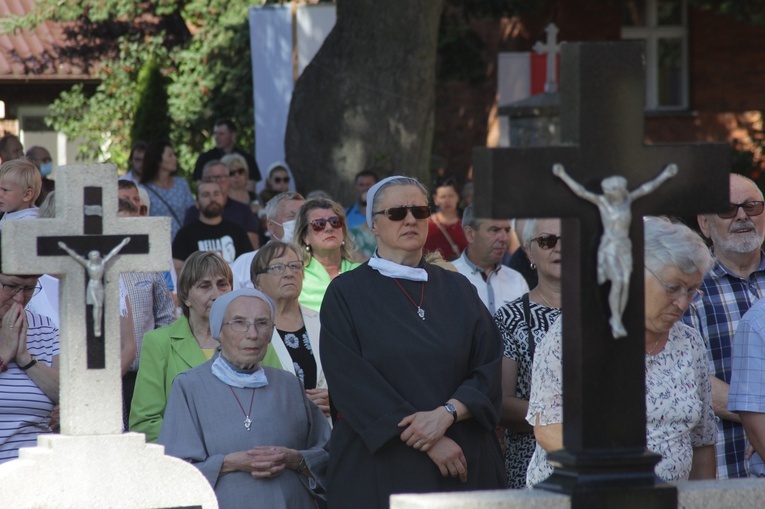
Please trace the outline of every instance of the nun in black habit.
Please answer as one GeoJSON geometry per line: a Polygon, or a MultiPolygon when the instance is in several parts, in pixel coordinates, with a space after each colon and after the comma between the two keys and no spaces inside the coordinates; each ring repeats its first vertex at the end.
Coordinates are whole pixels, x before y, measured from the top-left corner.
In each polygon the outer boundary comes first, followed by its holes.
{"type": "Polygon", "coordinates": [[[405,177],[388,177],[368,191],[367,224],[378,239],[378,250],[367,263],[336,278],[329,286],[321,311],[321,357],[328,382],[335,426],[331,436],[327,494],[329,508],[388,508],[390,494],[489,489],[501,489],[506,486],[503,461],[495,431],[499,419],[501,399],[501,339],[490,315],[471,284],[464,276],[424,262],[422,250],[427,234],[428,192],[417,180],[405,177]]]}

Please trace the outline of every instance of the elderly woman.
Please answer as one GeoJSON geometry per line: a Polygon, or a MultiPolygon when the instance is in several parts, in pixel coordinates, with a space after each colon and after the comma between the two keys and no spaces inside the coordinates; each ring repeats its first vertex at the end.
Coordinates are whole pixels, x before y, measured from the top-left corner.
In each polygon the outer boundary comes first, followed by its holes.
{"type": "Polygon", "coordinates": [[[556,219],[531,219],[525,222],[522,238],[523,248],[527,253],[531,266],[538,273],[538,284],[529,293],[499,309],[494,318],[504,341],[504,356],[502,360],[502,382],[503,396],[501,424],[505,425],[505,462],[509,488],[522,489],[526,484],[526,472],[536,445],[532,426],[525,421],[531,384],[532,363],[536,349],[552,324],[560,316],[561,296],[561,258],[560,221],[556,219]]]}
{"type": "Polygon", "coordinates": [[[299,305],[298,298],[302,290],[303,280],[303,263],[296,246],[278,241],[271,241],[257,253],[251,264],[251,279],[255,288],[267,295],[275,304],[275,326],[271,341],[271,348],[276,354],[283,369],[297,375],[304,387],[308,397],[329,417],[329,405],[327,387],[319,355],[319,337],[320,325],[318,312],[299,305]]]}
{"type": "Polygon", "coordinates": [[[353,257],[352,240],[349,235],[344,211],[342,207],[334,201],[322,198],[307,200],[299,209],[296,219],[293,241],[304,251],[305,273],[302,292],[299,298],[300,304],[310,309],[319,311],[327,288],[333,278],[358,266],[353,257]]]}
{"type": "MultiPolygon", "coordinates": [[[[711,256],[702,239],[688,227],[659,218],[645,218],[645,319],[646,425],[647,449],[662,456],[655,468],[656,475],[666,481],[689,479],[713,479],[715,475],[715,458],[716,424],[711,402],[711,390],[705,344],[698,332],[679,320],[697,295],[703,278],[713,265],[711,256]]],[[[538,444],[529,466],[527,481],[530,487],[547,478],[553,471],[546,459],[546,452],[562,448],[562,380],[561,357],[562,319],[554,323],[537,352],[533,367],[532,386],[527,419],[533,425],[538,444]]]]}
{"type": "Polygon", "coordinates": [[[258,197],[262,205],[266,205],[271,198],[281,193],[289,191],[289,184],[291,179],[285,163],[278,162],[272,164],[268,170],[268,176],[265,183],[265,188],[259,193],[258,197]]]}
{"type": "Polygon", "coordinates": [[[220,342],[220,355],[200,366],[179,375],[173,385],[159,439],[169,454],[190,462],[199,468],[214,488],[221,508],[262,507],[291,509],[316,508],[315,497],[322,497],[328,453],[326,447],[330,433],[329,425],[322,413],[306,396],[298,379],[285,371],[261,366],[274,328],[274,304],[265,294],[253,289],[240,289],[215,300],[210,315],[211,335],[220,342]]]}
{"type": "Polygon", "coordinates": [[[228,264],[216,254],[209,252],[194,252],[185,262],[180,273],[178,283],[178,296],[184,315],[173,323],[145,334],[140,354],[139,369],[137,374],[129,421],[129,430],[146,433],[146,441],[155,442],[161,427],[167,401],[173,381],[178,374],[199,365],[212,358],[218,343],[211,335],[209,321],[211,307],[217,298],[231,291],[233,276],[228,264]]]}
{"type": "Polygon", "coordinates": [[[145,153],[143,173],[140,182],[150,195],[151,202],[150,216],[167,216],[171,218],[171,234],[173,239],[183,224],[184,215],[187,209],[196,204],[187,182],[184,178],[176,176],[178,169],[178,161],[171,144],[166,140],[160,140],[150,144],[145,153]]]}
{"type": "Polygon", "coordinates": [[[500,376],[501,340],[490,315],[471,284],[464,276],[424,262],[423,251],[430,213],[427,190],[416,180],[408,177],[388,177],[369,189],[366,222],[379,241],[375,256],[355,270],[342,274],[329,285],[321,313],[321,357],[331,391],[335,424],[332,437],[328,484],[329,505],[334,508],[387,508],[390,493],[498,489],[506,485],[500,449],[494,430],[498,423],[501,400],[500,376]]]}
{"type": "Polygon", "coordinates": [[[58,329],[49,318],[24,310],[32,297],[41,290],[37,276],[0,274],[0,463],[17,458],[19,447],[36,447],[38,435],[51,432],[49,425],[51,413],[59,398],[59,342],[58,329]]]}

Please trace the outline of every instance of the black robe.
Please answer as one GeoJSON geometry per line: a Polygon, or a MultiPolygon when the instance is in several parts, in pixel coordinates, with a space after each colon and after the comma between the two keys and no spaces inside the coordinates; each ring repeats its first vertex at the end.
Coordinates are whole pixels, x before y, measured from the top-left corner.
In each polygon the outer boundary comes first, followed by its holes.
{"type": "Polygon", "coordinates": [[[421,282],[398,279],[410,297],[390,278],[381,275],[366,264],[339,276],[329,285],[321,310],[321,357],[334,410],[339,414],[332,433],[328,471],[328,508],[388,508],[390,494],[485,489],[501,489],[506,486],[503,462],[495,430],[499,420],[501,404],[501,340],[492,318],[479,298],[473,285],[461,274],[423,263],[430,279],[424,285],[424,321],[416,314],[423,287],[421,282]],[[431,411],[451,398],[457,399],[469,408],[474,417],[454,424],[445,433],[462,448],[467,461],[468,479],[465,484],[451,477],[444,478],[435,464],[426,454],[408,446],[399,438],[402,431],[397,425],[404,417],[418,411],[431,411]]]}

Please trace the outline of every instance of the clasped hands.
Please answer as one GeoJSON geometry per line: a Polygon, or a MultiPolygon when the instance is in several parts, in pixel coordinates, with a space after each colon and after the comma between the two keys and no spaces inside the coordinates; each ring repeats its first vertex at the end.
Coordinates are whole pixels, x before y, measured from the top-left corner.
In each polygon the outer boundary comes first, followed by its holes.
{"type": "Polygon", "coordinates": [[[400,436],[407,445],[427,454],[438,467],[444,477],[459,477],[463,484],[467,479],[467,463],[462,450],[458,444],[448,437],[444,436],[445,432],[454,422],[452,415],[448,413],[444,407],[439,407],[434,410],[425,412],[417,412],[406,417],[399,422],[398,426],[404,428],[400,436]]]}
{"type": "Polygon", "coordinates": [[[27,332],[27,326],[26,315],[23,306],[17,302],[13,302],[6,313],[2,318],[2,325],[0,331],[0,358],[7,364],[14,360],[21,365],[28,364],[31,360],[27,350],[26,340],[27,332]]]}
{"type": "Polygon", "coordinates": [[[224,464],[222,468],[222,473],[234,471],[244,471],[250,473],[254,478],[261,479],[274,478],[280,475],[287,468],[297,470],[303,457],[297,450],[276,446],[260,446],[248,450],[231,453],[224,458],[224,464]]]}

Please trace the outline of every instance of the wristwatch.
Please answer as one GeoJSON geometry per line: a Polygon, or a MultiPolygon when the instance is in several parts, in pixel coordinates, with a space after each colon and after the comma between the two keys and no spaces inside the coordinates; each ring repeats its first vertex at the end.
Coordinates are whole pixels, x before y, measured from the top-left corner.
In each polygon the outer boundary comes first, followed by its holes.
{"type": "Polygon", "coordinates": [[[26,371],[36,364],[38,362],[35,356],[33,354],[31,357],[31,361],[27,364],[23,366],[18,366],[20,370],[25,371],[26,371]]]}
{"type": "Polygon", "coordinates": [[[307,464],[306,461],[304,457],[302,457],[300,462],[296,470],[298,473],[302,473],[308,470],[307,464]]]}
{"type": "Polygon", "coordinates": [[[458,417],[456,409],[454,405],[448,402],[443,405],[447,412],[452,415],[454,422],[456,422],[458,417]]]}

